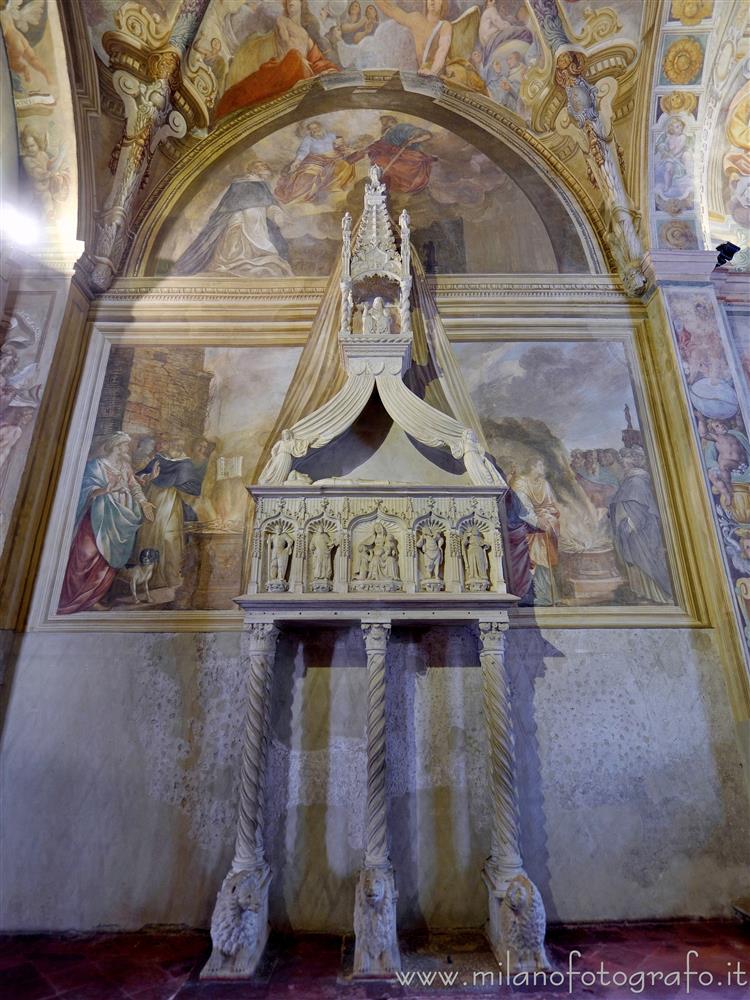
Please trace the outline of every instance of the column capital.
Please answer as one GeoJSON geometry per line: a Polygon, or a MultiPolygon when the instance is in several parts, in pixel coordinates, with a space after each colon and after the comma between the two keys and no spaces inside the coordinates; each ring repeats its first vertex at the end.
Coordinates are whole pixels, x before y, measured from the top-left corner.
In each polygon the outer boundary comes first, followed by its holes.
{"type": "Polygon", "coordinates": [[[653,284],[668,282],[697,284],[709,282],[717,262],[716,250],[658,250],[652,249],[645,254],[643,260],[644,270],[653,284]]]}
{"type": "Polygon", "coordinates": [[[509,624],[507,620],[478,620],[478,634],[480,647],[483,652],[502,652],[504,647],[505,635],[509,628],[509,624]]]}
{"type": "Polygon", "coordinates": [[[380,653],[385,654],[387,645],[391,632],[391,625],[390,621],[374,621],[362,620],[361,627],[367,653],[380,653]]]}
{"type": "Polygon", "coordinates": [[[280,631],[272,620],[246,618],[244,624],[244,631],[250,652],[269,653],[273,650],[280,631]]]}

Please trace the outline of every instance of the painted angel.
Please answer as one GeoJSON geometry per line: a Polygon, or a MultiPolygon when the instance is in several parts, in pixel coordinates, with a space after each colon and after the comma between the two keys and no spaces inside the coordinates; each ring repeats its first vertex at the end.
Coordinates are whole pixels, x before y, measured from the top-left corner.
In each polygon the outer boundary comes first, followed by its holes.
{"type": "Polygon", "coordinates": [[[481,15],[478,6],[472,6],[453,22],[445,17],[448,6],[447,0],[425,0],[423,11],[405,11],[396,0],[376,0],[383,13],[408,29],[412,34],[419,74],[425,76],[442,77],[455,85],[486,92],[484,82],[471,63],[471,56],[478,34],[481,15]]]}
{"type": "Polygon", "coordinates": [[[35,52],[34,45],[41,39],[46,23],[46,0],[8,0],[0,12],[0,25],[5,42],[10,67],[12,72],[20,76],[27,85],[32,83],[31,69],[35,71],[43,77],[49,86],[52,82],[50,72],[35,52]]]}

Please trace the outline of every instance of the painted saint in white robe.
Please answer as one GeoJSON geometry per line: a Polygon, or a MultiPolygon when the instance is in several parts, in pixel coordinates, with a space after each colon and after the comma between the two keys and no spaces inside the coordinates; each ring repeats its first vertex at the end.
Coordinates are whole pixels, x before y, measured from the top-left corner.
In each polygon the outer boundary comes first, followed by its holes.
{"type": "Polygon", "coordinates": [[[293,271],[286,259],[287,245],[273,217],[280,220],[283,212],[268,183],[272,175],[269,166],[261,161],[254,161],[247,165],[247,174],[233,181],[203,228],[173,266],[174,274],[188,275],[207,272],[231,274],[241,277],[284,277],[293,275],[293,271]]]}

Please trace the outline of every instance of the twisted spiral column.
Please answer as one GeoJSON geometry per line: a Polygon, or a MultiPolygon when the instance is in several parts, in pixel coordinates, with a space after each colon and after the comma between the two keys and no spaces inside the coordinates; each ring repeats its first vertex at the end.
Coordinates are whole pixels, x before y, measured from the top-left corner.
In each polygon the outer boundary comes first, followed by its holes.
{"type": "Polygon", "coordinates": [[[505,634],[508,624],[500,621],[479,622],[480,661],[482,670],[484,710],[489,743],[492,809],[492,852],[487,867],[493,878],[504,886],[516,875],[523,873],[523,864],[520,851],[520,832],[518,797],[515,773],[515,746],[511,713],[510,690],[505,663],[505,634]]]}
{"type": "Polygon", "coordinates": [[[389,863],[387,836],[385,782],[385,661],[387,645],[391,630],[390,624],[378,623],[361,623],[367,655],[367,816],[365,867],[387,867],[389,863]]]}
{"type": "Polygon", "coordinates": [[[272,622],[248,622],[245,627],[243,641],[245,645],[244,656],[248,665],[248,678],[249,698],[245,726],[241,766],[240,803],[233,870],[238,871],[265,865],[263,837],[265,764],[267,754],[272,666],[278,630],[272,622]]]}

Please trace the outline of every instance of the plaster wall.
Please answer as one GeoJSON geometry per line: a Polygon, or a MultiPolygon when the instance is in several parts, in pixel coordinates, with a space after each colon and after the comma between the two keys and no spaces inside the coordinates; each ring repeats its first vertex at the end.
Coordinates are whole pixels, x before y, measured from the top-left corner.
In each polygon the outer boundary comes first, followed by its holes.
{"type": "MultiPolygon", "coordinates": [[[[244,698],[239,632],[211,634],[30,633],[20,638],[2,735],[0,917],[2,929],[134,928],[151,922],[207,926],[214,896],[231,858],[244,698]]],[[[730,899],[747,890],[750,822],[739,753],[712,632],[696,630],[515,630],[509,634],[509,662],[514,684],[524,851],[530,873],[542,890],[551,920],[627,919],[728,913],[730,899]]],[[[485,918],[485,895],[478,875],[490,841],[480,678],[475,642],[467,629],[442,627],[427,631],[394,627],[388,658],[389,810],[402,927],[480,925],[485,918]]],[[[365,656],[359,629],[316,634],[282,633],[275,668],[269,767],[267,840],[272,867],[271,918],[275,926],[324,931],[351,927],[355,875],[361,860],[365,800],[365,656]]]]}

